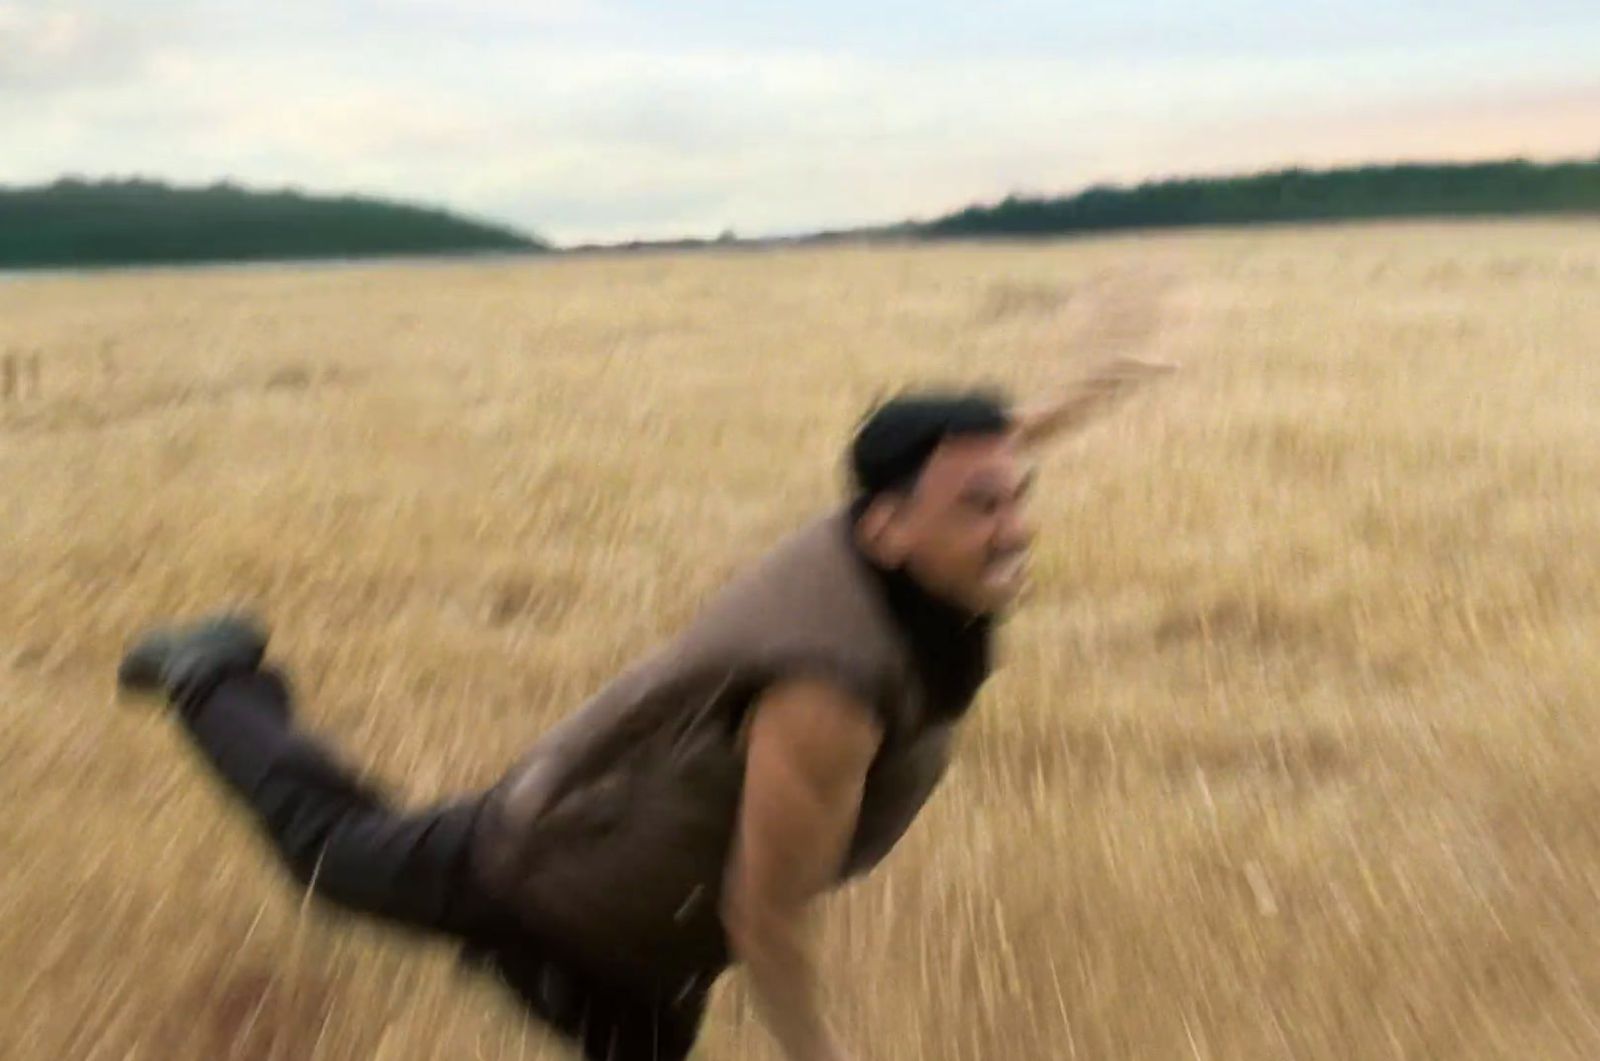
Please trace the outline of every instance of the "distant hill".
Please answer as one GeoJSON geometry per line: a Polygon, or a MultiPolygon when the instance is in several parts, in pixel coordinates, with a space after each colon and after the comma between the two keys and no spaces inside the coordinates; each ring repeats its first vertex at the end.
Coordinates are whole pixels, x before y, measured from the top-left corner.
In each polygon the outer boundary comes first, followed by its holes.
{"type": "Polygon", "coordinates": [[[252,191],[229,184],[187,189],[144,180],[90,182],[63,179],[51,185],[26,188],[0,187],[0,268],[47,267],[443,254],[546,249],[542,241],[503,227],[468,220],[444,211],[360,197],[318,197],[294,191],[252,191]]]}
{"type": "MultiPolygon", "coordinates": [[[[1141,228],[1372,219],[1580,213],[1600,213],[1600,160],[1542,164],[1523,161],[1371,166],[1324,170],[1289,169],[1250,175],[1162,180],[1124,187],[1098,186],[1065,197],[1010,196],[995,204],[975,205],[934,220],[780,237],[659,240],[571,247],[571,252],[668,251],[779,247],[805,243],[1039,236],[1141,228]]],[[[55,267],[542,251],[553,249],[540,238],[440,210],[364,197],[321,197],[290,190],[258,192],[227,183],[185,189],[147,180],[95,181],[64,179],[47,186],[0,189],[0,268],[55,267]]]]}
{"type": "Polygon", "coordinates": [[[1384,218],[1600,212],[1600,161],[1539,164],[1520,161],[1374,166],[1316,171],[1292,169],[1246,176],[1165,180],[1128,187],[1094,187],[1072,196],[1039,198],[1011,196],[996,204],[973,206],[941,218],[899,229],[923,237],[1044,236],[1056,234],[1136,228],[1384,218]]]}

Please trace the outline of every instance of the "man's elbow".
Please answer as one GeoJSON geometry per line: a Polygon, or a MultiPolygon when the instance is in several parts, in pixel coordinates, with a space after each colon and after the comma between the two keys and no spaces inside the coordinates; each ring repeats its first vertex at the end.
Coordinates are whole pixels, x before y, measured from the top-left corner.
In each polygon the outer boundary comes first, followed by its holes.
{"type": "Polygon", "coordinates": [[[782,943],[793,920],[769,902],[765,902],[738,888],[731,888],[723,898],[720,913],[723,926],[731,950],[738,959],[747,963],[782,949],[782,943]]]}
{"type": "Polygon", "coordinates": [[[753,904],[745,893],[737,887],[730,887],[723,897],[720,910],[721,921],[730,946],[734,953],[742,957],[750,949],[753,940],[759,939],[761,933],[757,924],[759,919],[753,904]]]}

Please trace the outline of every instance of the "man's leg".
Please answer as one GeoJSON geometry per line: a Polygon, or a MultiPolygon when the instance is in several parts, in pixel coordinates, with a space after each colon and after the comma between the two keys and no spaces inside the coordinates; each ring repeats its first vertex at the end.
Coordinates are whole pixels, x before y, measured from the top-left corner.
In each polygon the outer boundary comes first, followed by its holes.
{"type": "Polygon", "coordinates": [[[490,914],[467,866],[468,846],[479,799],[470,799],[411,814],[398,814],[386,807],[380,796],[362,784],[322,745],[293,727],[290,691],[280,673],[266,669],[226,675],[203,695],[179,707],[178,714],[193,744],[227,785],[250,808],[292,874],[319,897],[343,907],[414,926],[459,934],[476,932],[490,914]]]}
{"type": "Polygon", "coordinates": [[[698,991],[692,994],[640,998],[624,994],[601,994],[591,999],[579,1037],[585,1056],[591,1061],[682,1061],[689,1056],[700,1030],[706,1002],[706,992],[698,991]]]}
{"type": "Polygon", "coordinates": [[[119,681],[127,690],[166,693],[192,743],[223,783],[250,808],[291,872],[320,897],[353,910],[460,937],[469,963],[489,963],[535,1017],[575,1040],[592,1061],[679,1061],[687,1056],[698,1033],[710,977],[665,994],[624,992],[575,972],[573,966],[545,949],[480,889],[469,868],[469,843],[481,796],[410,815],[393,813],[322,745],[292,725],[292,695],[282,674],[259,666],[266,635],[243,621],[224,618],[150,636],[130,650],[119,671],[119,681]]]}
{"type": "Polygon", "coordinates": [[[389,810],[375,792],[363,785],[322,746],[293,727],[290,690],[280,673],[260,667],[269,637],[264,627],[247,615],[231,614],[148,632],[128,648],[118,669],[118,685],[126,691],[160,695],[168,700],[196,749],[207,759],[221,780],[249,807],[293,874],[321,897],[348,908],[417,927],[462,934],[479,932],[491,911],[467,868],[468,848],[479,799],[471,799],[406,816],[389,810]]]}
{"type": "Polygon", "coordinates": [[[700,1030],[713,977],[692,982],[672,991],[637,991],[615,986],[582,974],[536,945],[526,948],[513,944],[499,946],[486,955],[502,979],[540,1020],[574,1040],[588,1061],[681,1061],[689,1056],[700,1030]]]}

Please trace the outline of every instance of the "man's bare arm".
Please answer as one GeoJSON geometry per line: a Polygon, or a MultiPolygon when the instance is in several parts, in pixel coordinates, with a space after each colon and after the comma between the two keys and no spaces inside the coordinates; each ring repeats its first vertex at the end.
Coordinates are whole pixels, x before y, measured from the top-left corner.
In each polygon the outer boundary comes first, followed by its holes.
{"type": "Polygon", "coordinates": [[[807,679],[777,685],[758,701],[748,732],[745,785],[725,893],[723,916],[735,954],[746,966],[765,1019],[791,1061],[841,1061],[844,1057],[823,1019],[806,918],[809,903],[837,880],[856,826],[866,775],[883,737],[880,726],[866,705],[829,683],[807,679]]]}
{"type": "Polygon", "coordinates": [[[1059,396],[1019,408],[1014,415],[1014,431],[1017,439],[1024,447],[1033,447],[1053,439],[1068,431],[1077,430],[1144,382],[1174,372],[1177,366],[1131,358],[1120,358],[1105,363],[1071,385],[1059,396]]]}

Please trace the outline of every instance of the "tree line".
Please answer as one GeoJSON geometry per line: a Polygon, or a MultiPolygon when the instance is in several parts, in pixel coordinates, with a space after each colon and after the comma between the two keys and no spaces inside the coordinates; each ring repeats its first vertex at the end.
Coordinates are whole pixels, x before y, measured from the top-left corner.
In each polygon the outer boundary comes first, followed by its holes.
{"type": "Polygon", "coordinates": [[[0,268],[47,267],[378,256],[543,249],[543,242],[505,227],[468,220],[445,211],[360,197],[315,197],[292,190],[255,191],[224,183],[201,188],[181,188],[146,180],[98,181],[64,179],[46,186],[0,189],[0,268]]]}
{"type": "Polygon", "coordinates": [[[1542,164],[1520,161],[1456,164],[1408,164],[1314,171],[1291,169],[1235,177],[1162,180],[1129,187],[1097,186],[1067,197],[1009,197],[993,205],[977,205],[914,227],[916,234],[932,237],[1023,236],[1134,228],[1380,218],[1600,212],[1600,160],[1542,164]]]}

